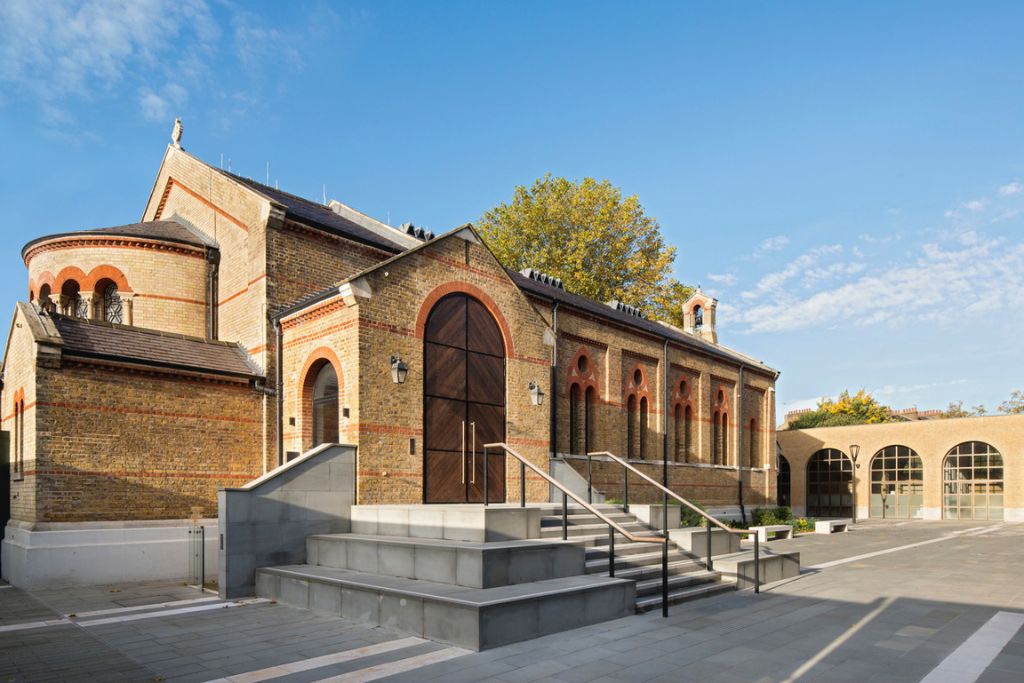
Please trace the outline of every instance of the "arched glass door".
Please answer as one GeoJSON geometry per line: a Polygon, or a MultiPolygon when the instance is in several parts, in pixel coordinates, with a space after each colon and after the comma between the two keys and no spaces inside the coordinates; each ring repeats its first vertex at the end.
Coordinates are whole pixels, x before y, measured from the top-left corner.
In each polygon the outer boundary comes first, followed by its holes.
{"type": "Polygon", "coordinates": [[[983,442],[973,441],[959,444],[946,455],[943,468],[943,518],[969,520],[1002,520],[1004,516],[1003,507],[1004,501],[1003,460],[1001,454],[992,446],[983,442]]]}
{"type": "Polygon", "coordinates": [[[829,448],[817,451],[810,459],[807,466],[807,515],[813,517],[852,517],[853,508],[852,503],[852,461],[841,451],[829,448]]]}
{"type": "Polygon", "coordinates": [[[886,518],[921,518],[923,514],[923,467],[922,460],[914,450],[905,446],[891,445],[877,452],[870,463],[871,483],[869,517],[886,518]]]}
{"type": "Polygon", "coordinates": [[[314,382],[312,396],[312,419],[313,447],[325,443],[337,443],[339,439],[339,386],[337,374],[331,362],[325,362],[319,371],[314,382]]]}

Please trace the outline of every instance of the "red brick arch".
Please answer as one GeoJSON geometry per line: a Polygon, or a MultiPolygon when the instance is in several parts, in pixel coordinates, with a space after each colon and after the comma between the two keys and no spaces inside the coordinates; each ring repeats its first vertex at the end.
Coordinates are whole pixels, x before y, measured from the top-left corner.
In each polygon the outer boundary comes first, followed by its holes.
{"type": "Polygon", "coordinates": [[[74,266],[66,266],[60,270],[51,285],[51,292],[61,292],[65,283],[70,280],[76,281],[79,285],[80,291],[90,291],[89,287],[90,281],[88,275],[78,267],[74,266]]]}
{"type": "Polygon", "coordinates": [[[106,279],[111,281],[116,285],[119,292],[133,292],[127,280],[122,271],[111,265],[101,265],[93,268],[88,275],[89,290],[95,290],[96,285],[102,280],[106,279]]]}
{"type": "Polygon", "coordinates": [[[485,306],[499,325],[505,345],[507,358],[512,359],[516,357],[514,350],[513,340],[509,325],[497,304],[485,291],[473,284],[462,281],[453,281],[438,286],[427,294],[418,312],[415,324],[415,335],[417,339],[423,339],[425,332],[425,325],[431,311],[437,302],[445,296],[455,293],[463,293],[473,297],[485,306]]]}
{"type": "Polygon", "coordinates": [[[597,367],[592,357],[587,349],[581,346],[577,351],[567,369],[567,374],[566,386],[567,392],[574,384],[580,386],[584,394],[587,388],[593,388],[598,395],[601,395],[598,387],[599,381],[597,367]],[[587,372],[579,372],[578,365],[580,357],[587,359],[587,372]]]}
{"type": "Polygon", "coordinates": [[[647,398],[649,407],[651,405],[649,384],[646,371],[641,363],[637,362],[628,371],[624,385],[625,389],[625,397],[627,400],[629,396],[636,396],[638,400],[641,398],[647,398]],[[641,381],[639,385],[635,387],[633,378],[638,370],[641,374],[641,381]]]}
{"type": "Polygon", "coordinates": [[[301,421],[300,426],[303,452],[311,447],[313,435],[312,428],[312,393],[316,375],[325,363],[330,363],[334,368],[338,379],[339,397],[339,412],[344,404],[344,377],[340,360],[334,351],[327,346],[315,349],[308,355],[300,374],[299,391],[299,412],[301,421]]]}

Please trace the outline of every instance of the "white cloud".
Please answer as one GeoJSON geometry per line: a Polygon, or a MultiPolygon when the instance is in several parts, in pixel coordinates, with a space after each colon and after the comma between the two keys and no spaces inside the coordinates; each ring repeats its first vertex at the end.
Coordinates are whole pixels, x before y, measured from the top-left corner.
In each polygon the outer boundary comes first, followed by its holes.
{"type": "Polygon", "coordinates": [[[975,213],[982,212],[987,208],[988,204],[987,200],[981,199],[975,199],[963,203],[962,206],[969,211],[975,213]]]}
{"type": "Polygon", "coordinates": [[[862,266],[830,264],[812,267],[825,255],[839,252],[838,245],[817,248],[800,256],[779,272],[764,277],[755,288],[740,295],[742,304],[729,313],[749,332],[776,332],[822,326],[878,324],[896,320],[947,320],[950,301],[962,301],[964,307],[979,310],[1024,309],[1024,243],[1011,243],[1003,239],[976,234],[972,239],[946,247],[935,244],[922,245],[912,262],[876,264],[867,275],[862,266]],[[798,275],[815,275],[818,267],[827,275],[860,274],[857,278],[808,294],[792,284],[798,275]]]}
{"type": "Polygon", "coordinates": [[[1018,181],[1014,181],[1000,187],[998,191],[1001,196],[1008,196],[1018,194],[1024,191],[1024,184],[1018,181]]]}
{"type": "Polygon", "coordinates": [[[782,249],[789,244],[790,240],[789,238],[783,235],[771,237],[762,242],[760,246],[760,251],[763,252],[777,251],[782,249]]]}
{"type": "Polygon", "coordinates": [[[732,273],[709,273],[707,276],[710,281],[725,286],[731,286],[736,284],[738,280],[737,276],[732,273]]]}

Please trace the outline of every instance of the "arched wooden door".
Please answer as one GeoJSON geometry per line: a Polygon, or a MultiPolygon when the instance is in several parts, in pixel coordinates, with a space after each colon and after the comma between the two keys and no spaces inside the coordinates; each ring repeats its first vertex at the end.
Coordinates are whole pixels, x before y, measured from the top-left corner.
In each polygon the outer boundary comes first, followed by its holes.
{"type": "MultiPolygon", "coordinates": [[[[424,337],[425,376],[424,381],[424,501],[428,503],[454,503],[483,502],[483,444],[505,440],[505,349],[500,329],[493,317],[479,301],[465,294],[452,294],[438,301],[428,316],[424,337]]],[[[503,502],[505,498],[505,455],[491,453],[488,467],[489,502],[503,502]]]]}

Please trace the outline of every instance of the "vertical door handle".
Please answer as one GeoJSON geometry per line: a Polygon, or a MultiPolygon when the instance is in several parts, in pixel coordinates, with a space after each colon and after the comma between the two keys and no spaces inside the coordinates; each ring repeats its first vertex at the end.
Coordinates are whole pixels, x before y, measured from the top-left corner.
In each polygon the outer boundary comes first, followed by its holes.
{"type": "Polygon", "coordinates": [[[472,449],[471,472],[471,483],[475,483],[475,458],[476,454],[475,435],[475,422],[470,422],[471,430],[471,445],[472,449]]]}
{"type": "Polygon", "coordinates": [[[462,483],[466,484],[466,472],[465,468],[466,462],[466,432],[465,430],[466,424],[464,420],[462,422],[461,439],[462,443],[461,450],[461,459],[462,483]]]}

